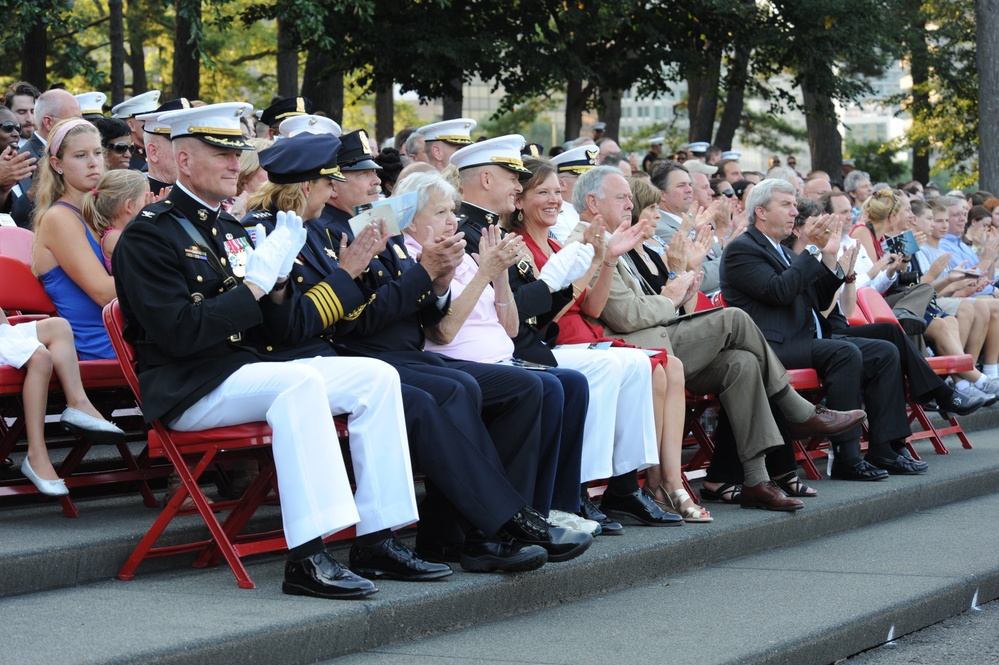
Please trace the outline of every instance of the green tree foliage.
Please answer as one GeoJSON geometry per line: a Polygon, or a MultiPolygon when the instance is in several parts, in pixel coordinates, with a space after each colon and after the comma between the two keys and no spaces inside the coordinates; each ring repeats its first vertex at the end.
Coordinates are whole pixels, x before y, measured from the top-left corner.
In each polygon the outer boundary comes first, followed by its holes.
{"type": "Polygon", "coordinates": [[[883,144],[878,141],[858,143],[848,139],[846,143],[845,155],[855,160],[855,168],[870,174],[872,183],[886,182],[894,186],[897,182],[910,179],[910,163],[896,161],[896,155],[904,149],[902,141],[892,141],[883,144]]]}

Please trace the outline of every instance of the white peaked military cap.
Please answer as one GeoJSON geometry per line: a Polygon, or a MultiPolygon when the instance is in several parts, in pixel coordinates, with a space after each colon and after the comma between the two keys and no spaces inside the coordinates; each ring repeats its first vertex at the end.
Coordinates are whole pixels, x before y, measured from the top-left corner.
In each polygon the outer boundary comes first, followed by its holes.
{"type": "Polygon", "coordinates": [[[696,142],[688,144],[687,149],[691,152],[697,154],[702,154],[706,152],[710,146],[710,144],[706,142],[696,142]]]}
{"type": "Polygon", "coordinates": [[[117,105],[112,108],[112,117],[115,118],[123,119],[155,111],[158,107],[161,94],[160,90],[151,90],[135,96],[117,105]]]}
{"type": "Polygon", "coordinates": [[[104,115],[103,107],[107,99],[106,93],[95,91],[74,95],[80,104],[82,116],[104,115]]]}
{"type": "Polygon", "coordinates": [[[450,163],[456,166],[459,170],[477,166],[494,165],[502,167],[520,174],[531,175],[530,171],[524,167],[521,154],[521,148],[526,144],[523,136],[514,134],[490,139],[468,145],[455,152],[450,159],[450,163]]]}
{"type": "Polygon", "coordinates": [[[328,117],[313,115],[296,115],[283,120],[279,126],[279,132],[282,136],[290,138],[302,133],[317,134],[331,134],[336,137],[342,136],[342,129],[340,125],[328,117]]]}
{"type": "Polygon", "coordinates": [[[423,136],[425,141],[432,141],[436,140],[456,145],[468,145],[472,143],[471,132],[478,124],[475,120],[468,118],[459,118],[433,123],[420,127],[415,131],[423,136]]]}
{"type": "Polygon", "coordinates": [[[650,146],[663,144],[665,141],[665,136],[657,136],[647,139],[650,146]]]}
{"type": "Polygon", "coordinates": [[[241,118],[252,114],[254,109],[250,104],[242,102],[229,102],[209,105],[164,113],[158,118],[158,122],[169,127],[171,139],[192,136],[210,145],[240,150],[255,149],[244,138],[242,134],[241,118]]]}
{"type": "Polygon", "coordinates": [[[721,160],[734,160],[736,161],[740,159],[742,155],[742,153],[738,151],[726,151],[721,154],[721,160]]]}
{"type": "Polygon", "coordinates": [[[594,145],[584,145],[565,151],[551,159],[551,163],[556,166],[558,173],[574,173],[578,175],[596,166],[599,153],[599,148],[594,145]]]}

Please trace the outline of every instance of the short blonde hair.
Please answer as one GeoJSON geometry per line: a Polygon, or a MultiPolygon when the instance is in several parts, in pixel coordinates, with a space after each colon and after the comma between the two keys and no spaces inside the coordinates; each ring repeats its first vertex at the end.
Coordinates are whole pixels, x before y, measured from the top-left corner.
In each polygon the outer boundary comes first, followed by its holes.
{"type": "Polygon", "coordinates": [[[247,139],[247,143],[254,145],[254,150],[241,150],[239,156],[240,171],[237,180],[237,196],[245,190],[246,184],[260,168],[258,153],[274,143],[273,139],[259,138],[247,139]]]}
{"type": "Polygon", "coordinates": [[[862,209],[870,222],[879,224],[888,220],[888,218],[899,211],[901,207],[901,203],[898,195],[891,189],[886,188],[881,190],[875,191],[862,205],[862,209]]]}
{"type": "Polygon", "coordinates": [[[139,198],[149,191],[148,180],[141,172],[128,169],[117,169],[106,172],[100,179],[95,189],[84,194],[81,203],[81,215],[99,237],[112,227],[115,215],[125,202],[139,198]]]}

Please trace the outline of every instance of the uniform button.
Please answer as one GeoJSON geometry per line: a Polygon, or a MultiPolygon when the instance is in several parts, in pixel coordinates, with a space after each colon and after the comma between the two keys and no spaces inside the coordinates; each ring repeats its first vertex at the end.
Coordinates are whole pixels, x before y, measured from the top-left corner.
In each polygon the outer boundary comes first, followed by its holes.
{"type": "Polygon", "coordinates": [[[212,230],[212,234],[213,236],[217,236],[218,232],[216,228],[213,227],[212,230]]]}
{"type": "Polygon", "coordinates": [[[227,258],[222,258],[221,257],[220,262],[222,265],[226,265],[227,258]]]}
{"type": "Polygon", "coordinates": [[[401,276],[402,275],[402,271],[400,270],[401,271],[397,271],[397,276],[401,276]]]}
{"type": "Polygon", "coordinates": [[[379,270],[377,274],[380,278],[381,277],[384,275],[384,272],[380,270],[379,270]]]}
{"type": "Polygon", "coordinates": [[[299,283],[301,283],[304,281],[304,277],[302,276],[298,276],[296,281],[299,283]]]}
{"type": "Polygon", "coordinates": [[[273,351],[273,347],[269,345],[267,346],[266,347],[266,351],[270,352],[273,351]]]}
{"type": "Polygon", "coordinates": [[[197,281],[199,282],[203,282],[203,277],[200,275],[199,274],[196,278],[197,281]]]}

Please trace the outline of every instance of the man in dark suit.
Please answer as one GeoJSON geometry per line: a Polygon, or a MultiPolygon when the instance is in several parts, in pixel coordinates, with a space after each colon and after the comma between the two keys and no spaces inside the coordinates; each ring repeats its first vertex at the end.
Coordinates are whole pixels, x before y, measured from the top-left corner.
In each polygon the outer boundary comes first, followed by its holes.
{"type": "Polygon", "coordinates": [[[846,278],[837,258],[841,240],[841,223],[827,217],[806,228],[809,244],[799,256],[779,244],[792,232],[797,214],[794,187],[783,180],[767,180],[755,187],[747,202],[750,226],[747,232],[727,246],[721,262],[721,290],[728,305],[742,308],[754,319],[782,363],[789,368],[814,367],[825,384],[828,408],[843,410],[863,407],[868,412],[870,448],[865,460],[860,455],[860,425],[830,438],[835,455],[831,476],[851,480],[882,480],[891,473],[908,475],[925,472],[927,464],[912,459],[905,448],[905,439],[911,434],[906,417],[902,377],[904,372],[921,388],[912,390],[914,395],[933,396],[953,404],[957,394],[942,383],[934,385],[922,366],[900,351],[890,324],[876,324],[851,328],[835,306],[826,317],[822,314],[834,304],[839,288],[846,278]]]}

